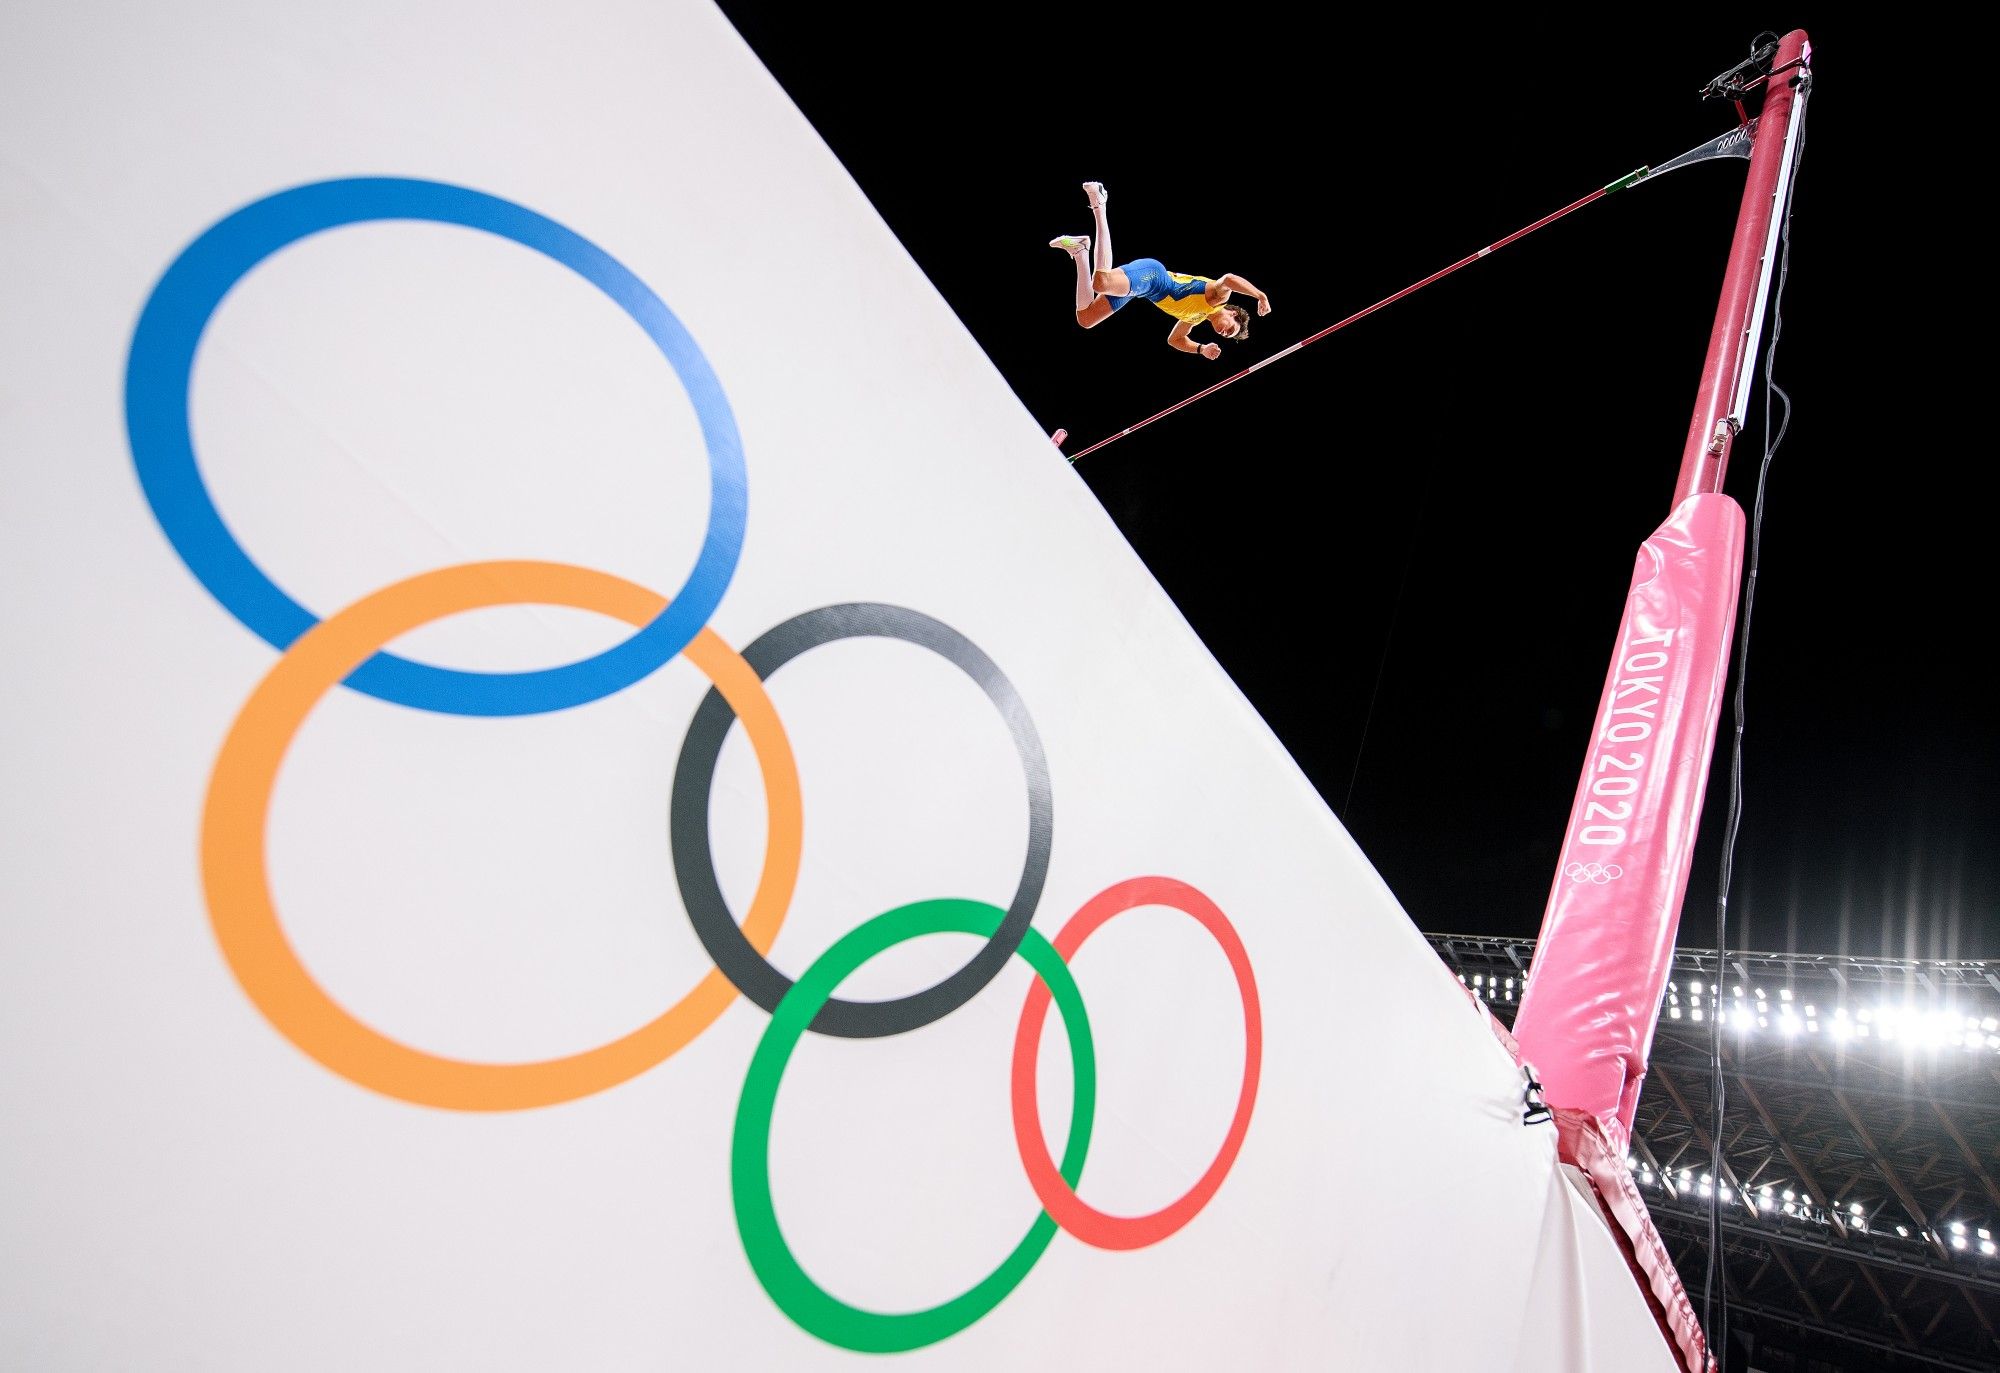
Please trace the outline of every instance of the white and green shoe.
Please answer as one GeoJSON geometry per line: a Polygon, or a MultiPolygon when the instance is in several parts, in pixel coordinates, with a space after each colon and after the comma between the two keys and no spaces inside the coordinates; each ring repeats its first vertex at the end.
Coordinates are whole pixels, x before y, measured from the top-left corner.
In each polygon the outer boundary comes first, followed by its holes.
{"type": "Polygon", "coordinates": [[[1084,254],[1089,250],[1090,240],[1088,236],[1063,235],[1050,240],[1049,246],[1059,249],[1074,256],[1084,254]]]}

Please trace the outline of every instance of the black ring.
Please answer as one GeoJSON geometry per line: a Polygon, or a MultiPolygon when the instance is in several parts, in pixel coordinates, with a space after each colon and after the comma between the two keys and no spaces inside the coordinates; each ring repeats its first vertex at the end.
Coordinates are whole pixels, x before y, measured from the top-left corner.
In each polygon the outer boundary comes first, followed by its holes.
{"type": "MultiPolygon", "coordinates": [[[[993,937],[960,969],[925,990],[885,1002],[830,998],[809,1027],[822,1034],[858,1038],[890,1036],[934,1023],[970,1000],[1008,964],[1028,929],[1046,879],[1052,838],[1052,795],[1045,754],[1027,708],[1009,679],[983,651],[954,629],[921,612],[881,603],[849,603],[810,610],[772,627],[740,652],[762,681],[803,652],[840,639],[873,636],[900,640],[935,652],[967,674],[996,706],[1011,732],[1026,775],[1029,817],[1027,853],[1019,885],[993,937]]],[[[770,1013],[794,984],[751,945],[725,903],[715,872],[709,829],[710,791],[721,749],[735,718],[734,710],[713,687],[692,718],[672,785],[670,835],[677,883],[692,926],[717,967],[741,993],[770,1013]]]]}

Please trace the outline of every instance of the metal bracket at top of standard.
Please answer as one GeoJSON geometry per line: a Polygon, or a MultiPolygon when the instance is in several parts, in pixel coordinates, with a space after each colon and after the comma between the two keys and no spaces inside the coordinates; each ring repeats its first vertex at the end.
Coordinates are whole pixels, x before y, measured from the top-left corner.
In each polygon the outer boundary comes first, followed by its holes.
{"type": "Polygon", "coordinates": [[[1711,79],[1700,93],[1702,99],[1740,102],[1773,74],[1773,64],[1780,42],[1778,34],[1767,31],[1757,35],[1753,41],[1750,55],[1741,62],[1711,79]]]}
{"type": "Polygon", "coordinates": [[[1606,188],[1611,191],[1646,182],[1672,171],[1701,162],[1727,158],[1749,159],[1752,153],[1758,120],[1752,119],[1748,123],[1732,129],[1662,164],[1649,168],[1643,168],[1606,188]]]}

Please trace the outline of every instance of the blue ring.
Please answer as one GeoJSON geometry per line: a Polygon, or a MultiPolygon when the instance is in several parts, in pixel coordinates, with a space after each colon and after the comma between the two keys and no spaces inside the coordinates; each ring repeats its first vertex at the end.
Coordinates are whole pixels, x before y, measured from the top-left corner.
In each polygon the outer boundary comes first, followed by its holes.
{"type": "Polygon", "coordinates": [[[380,651],[348,676],[345,684],[386,701],[443,713],[482,716],[526,715],[563,709],[605,697],[645,677],[685,648],[712,615],[733,576],[744,538],[748,494],[740,441],[728,400],[696,342],[657,295],[621,263],[577,233],[514,202],[458,186],[411,178],[353,178],[305,184],[253,202],[214,224],[181,253],[154,287],[134,330],[126,376],[126,419],[137,473],[152,510],[180,557],[208,591],[246,627],[281,652],[320,621],[290,597],[246,553],[219,515],[198,468],[187,408],[197,346],[215,310],[235,284],[271,254],[310,235],[339,226],[386,220],[416,220],[458,225],[498,235],[562,263],[602,291],[641,327],[672,366],[695,408],[707,450],[711,488],[709,522],[700,554],[684,585],[657,618],[612,649],[567,665],[534,671],[491,673],[441,668],[380,651]]]}

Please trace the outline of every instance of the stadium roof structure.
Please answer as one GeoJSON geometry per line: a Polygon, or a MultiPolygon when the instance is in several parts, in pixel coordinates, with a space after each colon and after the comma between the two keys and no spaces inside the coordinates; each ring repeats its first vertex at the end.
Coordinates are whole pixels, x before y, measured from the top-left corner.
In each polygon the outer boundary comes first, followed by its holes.
{"type": "MultiPolygon", "coordinates": [[[[1907,960],[1836,955],[1731,952],[1719,968],[1713,950],[1676,951],[1628,1160],[1692,1297],[1699,1303],[1708,1261],[1708,1212],[1719,1188],[1730,1328],[1751,1345],[1753,1368],[1815,1373],[1882,1368],[1984,1370],[2000,1367],[2000,962],[1907,960]],[[1711,1170],[1711,1045],[1719,1007],[1725,1112],[1720,1180],[1711,1170]]],[[[1537,941],[1432,933],[1427,939],[1469,989],[1510,1027],[1537,941]]]]}

